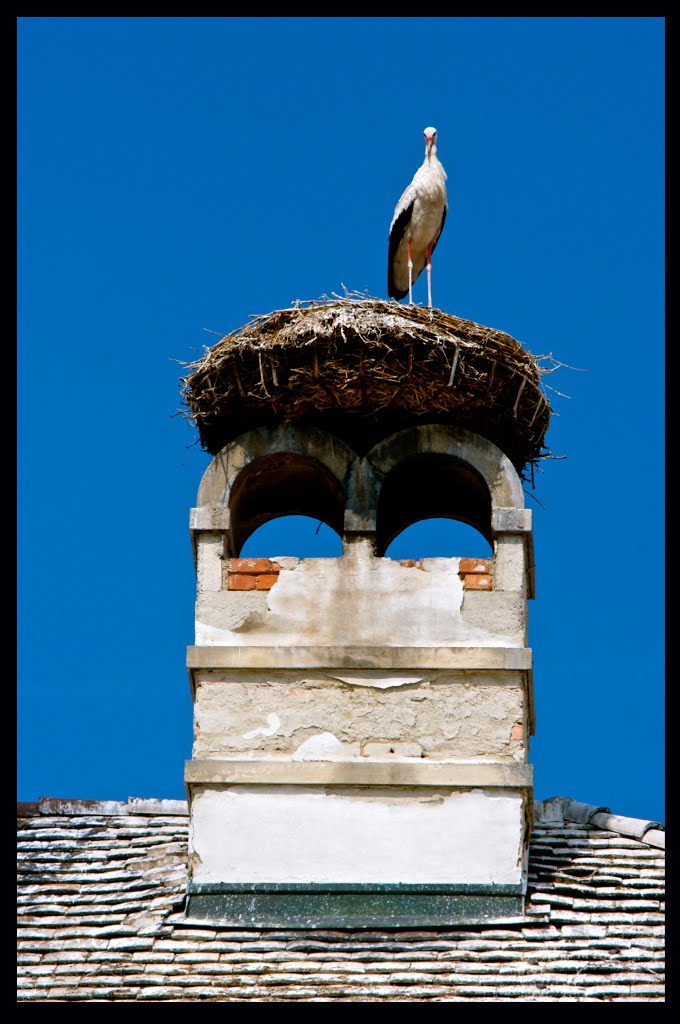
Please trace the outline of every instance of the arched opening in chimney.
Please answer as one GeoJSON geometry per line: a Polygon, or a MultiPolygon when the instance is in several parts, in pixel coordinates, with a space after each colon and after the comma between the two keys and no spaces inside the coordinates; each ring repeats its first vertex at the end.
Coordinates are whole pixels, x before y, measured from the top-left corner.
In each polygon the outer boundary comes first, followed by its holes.
{"type": "Polygon", "coordinates": [[[233,483],[230,496],[231,545],[233,557],[241,555],[247,540],[253,539],[246,552],[248,557],[256,554],[252,548],[256,540],[253,534],[267,525],[267,530],[257,539],[257,555],[288,554],[304,557],[299,550],[283,550],[280,543],[281,531],[276,528],[276,520],[284,519],[294,531],[288,537],[286,547],[296,547],[296,535],[305,550],[309,550],[311,538],[304,533],[318,529],[320,524],[325,524],[323,540],[330,544],[333,530],[337,536],[337,549],[341,554],[341,537],[343,526],[345,496],[343,487],[331,471],[315,458],[296,453],[280,452],[257,459],[244,468],[233,483]],[[266,552],[260,549],[263,544],[273,544],[278,550],[266,552]]]}
{"type": "Polygon", "coordinates": [[[342,540],[338,533],[322,520],[300,515],[284,515],[268,521],[254,530],[247,539],[240,550],[241,557],[250,558],[293,556],[300,558],[327,557],[341,557],[343,552],[342,540]]]}
{"type": "Polygon", "coordinates": [[[394,538],[385,551],[385,557],[396,559],[418,559],[433,557],[456,557],[489,558],[493,556],[493,548],[482,534],[473,527],[454,519],[443,517],[420,519],[404,529],[394,538]]]}
{"type": "Polygon", "coordinates": [[[491,497],[486,482],[470,464],[454,456],[441,453],[423,453],[408,458],[397,464],[385,477],[379,496],[377,514],[376,553],[382,557],[390,551],[389,557],[448,557],[456,555],[487,557],[494,552],[491,525],[491,497]],[[400,542],[392,549],[393,541],[409,540],[404,533],[416,524],[418,528],[413,530],[420,551],[419,555],[395,553],[402,550],[400,542]],[[441,520],[452,521],[449,529],[442,525],[441,520]],[[424,539],[429,525],[431,537],[424,539]],[[475,550],[470,550],[473,539],[475,550]]]}

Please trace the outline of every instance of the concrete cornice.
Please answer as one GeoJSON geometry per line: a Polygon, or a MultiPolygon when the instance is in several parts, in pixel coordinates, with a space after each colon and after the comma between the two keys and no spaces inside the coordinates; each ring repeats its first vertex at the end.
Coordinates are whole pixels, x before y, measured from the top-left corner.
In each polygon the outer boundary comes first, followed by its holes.
{"type": "Polygon", "coordinates": [[[230,668],[249,669],[275,668],[282,669],[315,668],[396,670],[413,669],[507,670],[526,671],[531,669],[532,653],[530,648],[510,647],[460,647],[308,646],[285,647],[281,646],[215,646],[188,646],[187,651],[187,666],[189,670],[230,668]]]}
{"type": "Polygon", "coordinates": [[[402,763],[370,761],[325,761],[303,762],[253,760],[197,759],[185,762],[185,782],[186,786],[215,784],[242,785],[260,784],[267,785],[416,786],[467,788],[475,787],[525,789],[533,785],[533,766],[527,764],[430,762],[426,763],[402,763]]]}

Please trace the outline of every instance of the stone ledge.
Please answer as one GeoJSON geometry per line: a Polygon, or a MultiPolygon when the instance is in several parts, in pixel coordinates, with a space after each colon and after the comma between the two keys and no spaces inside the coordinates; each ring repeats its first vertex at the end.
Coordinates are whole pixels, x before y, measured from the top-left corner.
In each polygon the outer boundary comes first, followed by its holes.
{"type": "Polygon", "coordinates": [[[185,785],[253,785],[396,786],[417,786],[459,788],[495,788],[530,789],[533,784],[533,765],[489,763],[404,763],[336,761],[300,762],[261,760],[196,759],[185,762],[185,785]]]}
{"type": "Polygon", "coordinates": [[[421,669],[501,670],[530,671],[532,664],[532,652],[530,648],[512,647],[447,647],[321,646],[190,646],[186,650],[188,670],[233,668],[244,669],[282,669],[341,668],[378,670],[421,669]]]}
{"type": "Polygon", "coordinates": [[[499,507],[493,510],[492,519],[492,527],[495,533],[504,532],[510,532],[527,533],[532,531],[532,512],[530,509],[515,507],[499,507]]]}
{"type": "Polygon", "coordinates": [[[220,505],[211,505],[209,506],[201,506],[190,509],[190,529],[192,533],[201,532],[221,532],[230,530],[230,513],[227,507],[220,505]]]}

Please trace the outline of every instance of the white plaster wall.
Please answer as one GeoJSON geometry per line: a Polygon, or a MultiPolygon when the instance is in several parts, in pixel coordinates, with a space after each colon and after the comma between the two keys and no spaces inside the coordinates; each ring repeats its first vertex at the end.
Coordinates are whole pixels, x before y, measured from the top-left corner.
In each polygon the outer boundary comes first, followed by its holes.
{"type": "Polygon", "coordinates": [[[401,565],[398,561],[373,556],[369,541],[352,543],[342,558],[307,559],[282,570],[272,590],[259,594],[218,591],[214,583],[221,566],[216,548],[207,549],[200,564],[205,566],[199,585],[196,607],[196,645],[299,645],[303,644],[413,646],[524,646],[524,620],[521,607],[508,610],[502,602],[488,602],[488,620],[483,627],[477,614],[474,625],[463,616],[464,588],[458,572],[459,558],[427,559],[427,571],[401,565]],[[219,563],[212,572],[207,568],[211,558],[219,563]]]}
{"type": "Polygon", "coordinates": [[[502,543],[497,544],[495,564],[495,575],[494,586],[497,591],[511,591],[524,597],[526,596],[526,585],[525,574],[526,570],[525,537],[521,534],[513,535],[503,534],[502,543]]]}
{"type": "Polygon", "coordinates": [[[505,762],[526,761],[526,745],[516,726],[525,724],[525,702],[521,673],[474,673],[426,672],[419,676],[412,673],[344,673],[344,681],[321,672],[240,673],[233,670],[228,676],[206,672],[197,679],[194,710],[195,736],[193,758],[268,756],[353,760],[369,758],[489,759],[505,762]]]}
{"type": "Polygon", "coordinates": [[[523,800],[519,793],[484,790],[425,790],[417,787],[388,789],[279,786],[194,787],[191,821],[192,881],[197,882],[239,882],[518,883],[522,878],[523,800]]]}
{"type": "Polygon", "coordinates": [[[220,532],[203,532],[199,537],[196,547],[197,594],[203,594],[219,592],[222,586],[222,569],[223,561],[221,557],[224,545],[223,536],[220,532]]]}

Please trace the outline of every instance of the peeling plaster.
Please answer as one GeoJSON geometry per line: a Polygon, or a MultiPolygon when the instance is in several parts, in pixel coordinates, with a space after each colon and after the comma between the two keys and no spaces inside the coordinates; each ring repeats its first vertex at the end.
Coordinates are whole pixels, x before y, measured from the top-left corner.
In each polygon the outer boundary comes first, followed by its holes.
{"type": "Polygon", "coordinates": [[[243,734],[243,739],[252,739],[258,736],[272,736],[277,732],[281,725],[281,719],[274,713],[268,714],[266,720],[269,726],[265,727],[260,727],[243,734]]]}
{"type": "Polygon", "coordinates": [[[417,744],[426,757],[438,759],[493,757],[501,761],[514,760],[519,749],[526,758],[526,745],[521,739],[512,737],[512,727],[523,715],[523,692],[520,680],[500,687],[493,673],[480,676],[474,685],[458,682],[448,673],[434,674],[432,679],[416,684],[381,687],[354,685],[329,678],[327,673],[248,674],[234,671],[225,679],[197,683],[194,718],[197,729],[193,749],[196,758],[242,755],[302,756],[320,749],[320,735],[342,746],[345,758],[361,759],[361,744],[417,744]]]}
{"type": "Polygon", "coordinates": [[[490,598],[485,613],[476,607],[472,622],[462,613],[466,594],[459,572],[460,558],[427,558],[427,571],[416,571],[388,558],[376,558],[367,539],[350,543],[341,558],[278,559],[282,566],[275,588],[255,593],[199,591],[196,610],[196,643],[200,645],[271,644],[297,646],[305,644],[411,646],[524,646],[524,623],[514,609],[499,602],[493,592],[481,596],[490,598]]]}
{"type": "Polygon", "coordinates": [[[331,732],[324,732],[310,737],[300,744],[291,757],[292,761],[325,760],[331,759],[335,756],[343,759],[359,752],[359,743],[349,744],[343,744],[331,732]]]}
{"type": "Polygon", "coordinates": [[[352,685],[371,687],[382,689],[401,686],[413,685],[424,681],[430,677],[421,675],[408,675],[404,673],[389,673],[373,672],[369,675],[357,672],[350,672],[342,675],[326,673],[327,677],[352,685]]]}

